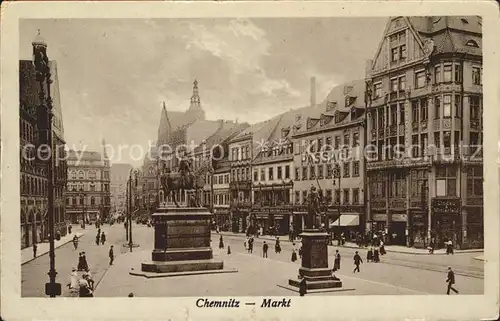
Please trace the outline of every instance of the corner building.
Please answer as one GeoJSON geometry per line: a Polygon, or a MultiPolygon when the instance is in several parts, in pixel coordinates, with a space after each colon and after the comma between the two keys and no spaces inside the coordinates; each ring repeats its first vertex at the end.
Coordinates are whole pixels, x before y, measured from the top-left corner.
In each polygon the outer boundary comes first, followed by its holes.
{"type": "Polygon", "coordinates": [[[374,152],[368,156],[367,167],[368,205],[367,222],[373,232],[381,231],[389,244],[426,247],[431,239],[435,239],[437,247],[441,247],[446,240],[451,240],[456,248],[483,248],[482,129],[482,50],[481,17],[443,17],[393,17],[389,19],[374,60],[368,62],[366,77],[366,95],[368,103],[367,128],[369,149],[374,152]]]}

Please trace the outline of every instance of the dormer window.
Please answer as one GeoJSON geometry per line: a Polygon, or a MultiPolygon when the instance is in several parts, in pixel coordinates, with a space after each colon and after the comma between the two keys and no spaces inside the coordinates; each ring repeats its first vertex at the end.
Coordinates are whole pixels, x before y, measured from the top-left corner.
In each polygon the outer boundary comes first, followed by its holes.
{"type": "Polygon", "coordinates": [[[336,107],[337,103],[333,101],[328,101],[326,108],[326,112],[330,112],[334,110],[336,107]]]}
{"type": "Polygon", "coordinates": [[[461,18],[462,23],[467,24],[469,23],[467,19],[463,18],[461,18]]]}
{"type": "Polygon", "coordinates": [[[479,48],[479,47],[476,41],[472,40],[468,40],[470,41],[467,41],[466,46],[472,47],[479,48]]]}
{"type": "Polygon", "coordinates": [[[348,107],[349,106],[351,101],[349,96],[346,96],[345,99],[345,107],[348,107]]]}
{"type": "Polygon", "coordinates": [[[296,123],[297,122],[301,121],[301,115],[296,115],[295,118],[296,123]]]}

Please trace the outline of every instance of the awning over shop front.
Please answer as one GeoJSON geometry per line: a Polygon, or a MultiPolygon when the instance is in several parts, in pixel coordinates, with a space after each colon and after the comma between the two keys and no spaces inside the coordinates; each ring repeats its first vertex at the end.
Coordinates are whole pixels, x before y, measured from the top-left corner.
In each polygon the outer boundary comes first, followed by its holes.
{"type": "Polygon", "coordinates": [[[338,219],[334,222],[330,224],[330,227],[341,226],[359,226],[359,215],[347,214],[342,214],[339,219],[338,219]]]}

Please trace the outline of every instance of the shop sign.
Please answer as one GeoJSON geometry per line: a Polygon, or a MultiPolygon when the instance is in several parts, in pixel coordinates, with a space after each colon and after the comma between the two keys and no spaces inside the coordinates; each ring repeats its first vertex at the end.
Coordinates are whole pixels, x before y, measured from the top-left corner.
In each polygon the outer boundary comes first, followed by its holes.
{"type": "Polygon", "coordinates": [[[392,221],[399,222],[406,222],[407,216],[406,214],[392,214],[392,221]]]}
{"type": "Polygon", "coordinates": [[[372,215],[372,220],[375,221],[386,221],[387,217],[387,215],[385,214],[376,214],[372,215]]]}
{"type": "Polygon", "coordinates": [[[456,198],[457,199],[438,199],[434,198],[433,200],[432,198],[432,209],[433,213],[446,214],[458,214],[460,210],[460,199],[456,198]]]}

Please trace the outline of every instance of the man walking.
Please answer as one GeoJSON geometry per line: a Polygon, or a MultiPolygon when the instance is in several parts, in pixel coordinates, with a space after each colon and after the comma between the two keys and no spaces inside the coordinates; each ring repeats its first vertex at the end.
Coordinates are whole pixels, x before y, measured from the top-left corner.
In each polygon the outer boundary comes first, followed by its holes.
{"type": "Polygon", "coordinates": [[[37,246],[36,242],[33,242],[33,257],[36,258],[37,256],[37,246]]]}
{"type": "Polygon", "coordinates": [[[359,267],[362,262],[363,262],[361,258],[358,253],[358,251],[356,251],[353,260],[354,258],[354,265],[356,266],[354,270],[353,269],[353,273],[358,272],[360,272],[360,268],[359,267]]]}
{"type": "Polygon", "coordinates": [[[267,254],[268,250],[268,245],[264,240],[263,245],[263,257],[266,258],[269,256],[267,254]]]}
{"type": "Polygon", "coordinates": [[[110,246],[109,254],[109,258],[110,260],[109,265],[112,265],[114,260],[114,256],[113,245],[110,246]]]}
{"type": "Polygon", "coordinates": [[[448,283],[447,290],[447,295],[449,295],[451,290],[458,294],[460,292],[453,287],[453,286],[455,283],[455,277],[454,272],[451,267],[448,267],[448,271],[447,278],[446,282],[448,283]]]}

